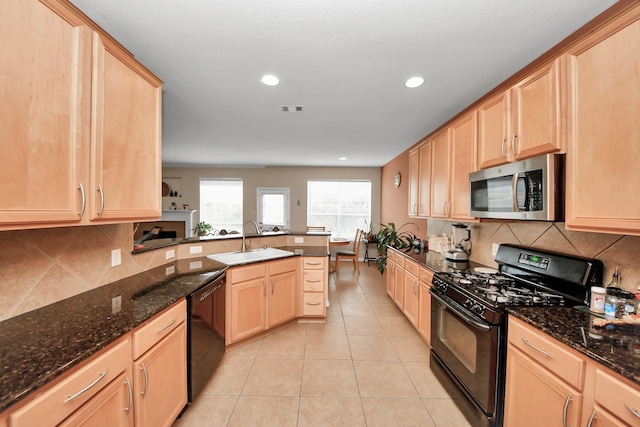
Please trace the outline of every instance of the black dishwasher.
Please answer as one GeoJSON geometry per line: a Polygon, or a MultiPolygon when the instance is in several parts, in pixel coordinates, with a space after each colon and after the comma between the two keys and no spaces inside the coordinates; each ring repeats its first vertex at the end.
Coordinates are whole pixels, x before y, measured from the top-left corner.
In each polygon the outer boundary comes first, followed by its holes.
{"type": "Polygon", "coordinates": [[[187,298],[187,322],[188,396],[188,402],[190,405],[202,391],[208,381],[220,363],[225,351],[225,294],[226,274],[223,273],[191,294],[187,298]]]}

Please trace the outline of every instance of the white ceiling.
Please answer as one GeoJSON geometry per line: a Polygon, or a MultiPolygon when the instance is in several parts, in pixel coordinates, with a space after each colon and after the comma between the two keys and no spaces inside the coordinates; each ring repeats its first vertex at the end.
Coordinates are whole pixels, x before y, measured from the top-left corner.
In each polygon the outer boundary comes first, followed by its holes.
{"type": "Polygon", "coordinates": [[[253,166],[276,165],[329,166],[382,166],[615,2],[611,0],[200,0],[72,0],[77,6],[114,37],[164,81],[163,128],[163,166],[253,166]],[[425,84],[415,90],[404,87],[405,80],[415,74],[425,77],[425,84]],[[266,72],[279,76],[280,85],[269,88],[258,81],[266,72]],[[281,113],[280,105],[304,105],[303,113],[281,113]]]}

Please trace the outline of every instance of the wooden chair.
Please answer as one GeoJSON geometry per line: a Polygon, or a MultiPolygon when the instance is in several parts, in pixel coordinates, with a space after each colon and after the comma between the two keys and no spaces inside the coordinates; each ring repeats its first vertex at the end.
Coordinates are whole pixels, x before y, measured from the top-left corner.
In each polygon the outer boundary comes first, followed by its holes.
{"type": "Polygon", "coordinates": [[[340,264],[341,259],[350,259],[352,260],[357,274],[359,274],[359,266],[358,257],[360,244],[364,233],[364,231],[357,228],[352,250],[336,250],[336,274],[339,274],[340,264]]]}
{"type": "Polygon", "coordinates": [[[307,231],[316,232],[324,232],[325,230],[325,226],[307,226],[307,231]]]}

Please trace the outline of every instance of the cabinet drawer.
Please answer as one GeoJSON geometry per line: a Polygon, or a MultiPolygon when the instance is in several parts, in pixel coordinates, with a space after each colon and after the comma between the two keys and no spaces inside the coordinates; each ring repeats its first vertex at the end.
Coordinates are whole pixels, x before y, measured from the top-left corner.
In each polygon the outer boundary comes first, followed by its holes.
{"type": "Polygon", "coordinates": [[[327,260],[326,257],[302,257],[302,268],[305,270],[322,270],[326,268],[326,264],[327,260]]]}
{"type": "Polygon", "coordinates": [[[564,345],[556,341],[552,338],[519,320],[509,316],[509,326],[507,335],[509,344],[516,347],[533,359],[562,379],[568,384],[579,390],[583,390],[586,363],[582,358],[566,349],[564,345]]]}
{"type": "Polygon", "coordinates": [[[178,326],[186,320],[186,299],[167,309],[157,315],[151,319],[144,325],[136,329],[133,333],[133,360],[138,358],[159,341],[167,335],[178,326]]]}
{"type": "Polygon", "coordinates": [[[303,271],[303,291],[308,292],[324,292],[324,284],[325,272],[322,270],[313,270],[309,271],[303,271]]]}
{"type": "Polygon", "coordinates": [[[26,427],[52,425],[56,425],[67,417],[109,384],[114,379],[127,370],[131,363],[131,342],[128,337],[112,347],[102,351],[99,355],[62,380],[51,388],[21,408],[13,412],[9,417],[9,422],[12,427],[26,427]]]}
{"type": "Polygon", "coordinates": [[[405,271],[411,273],[413,276],[418,277],[419,267],[416,263],[407,259],[405,262],[405,271]]]}
{"type": "Polygon", "coordinates": [[[323,293],[303,293],[303,316],[325,316],[325,298],[323,293]]]}
{"type": "Polygon", "coordinates": [[[229,278],[228,281],[233,284],[250,280],[258,278],[263,278],[267,276],[267,263],[260,263],[257,264],[239,267],[234,267],[229,270],[227,274],[229,278]]]}
{"type": "Polygon", "coordinates": [[[269,264],[269,270],[271,275],[279,274],[287,272],[296,271],[297,269],[297,261],[295,257],[291,257],[283,260],[271,261],[269,264]]]}
{"type": "Polygon", "coordinates": [[[433,271],[429,269],[424,267],[420,267],[419,270],[419,280],[423,283],[429,286],[431,286],[433,277],[434,275],[433,271]]]}
{"type": "Polygon", "coordinates": [[[630,411],[640,412],[640,391],[636,388],[630,386],[613,375],[600,369],[596,368],[595,383],[595,400],[596,404],[627,423],[636,426],[640,425],[640,419],[630,411]]]}

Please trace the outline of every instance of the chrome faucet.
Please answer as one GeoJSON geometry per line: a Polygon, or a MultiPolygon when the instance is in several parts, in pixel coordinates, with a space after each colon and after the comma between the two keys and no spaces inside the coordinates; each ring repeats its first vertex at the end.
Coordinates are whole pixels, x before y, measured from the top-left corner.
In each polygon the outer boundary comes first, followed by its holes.
{"type": "Polygon", "coordinates": [[[244,232],[244,227],[249,223],[253,224],[256,230],[256,234],[261,234],[261,232],[256,222],[252,220],[248,220],[243,224],[242,243],[242,252],[246,252],[246,236],[244,232]]]}

